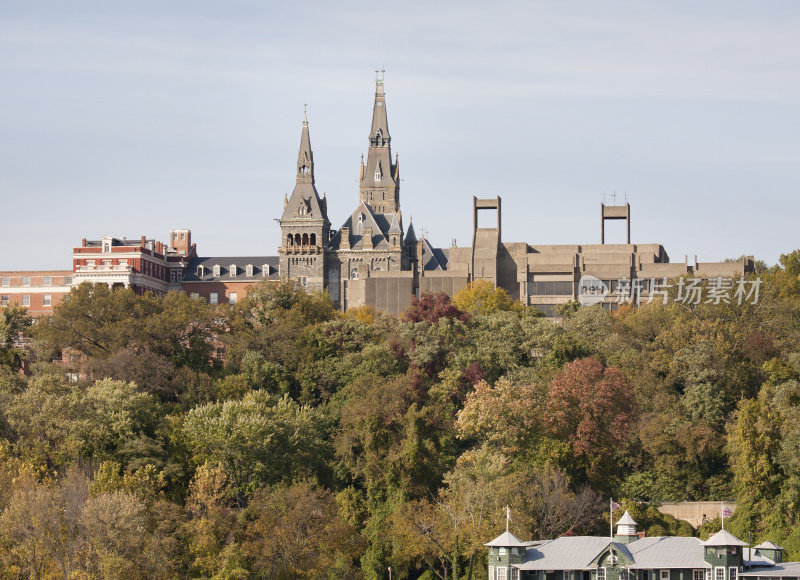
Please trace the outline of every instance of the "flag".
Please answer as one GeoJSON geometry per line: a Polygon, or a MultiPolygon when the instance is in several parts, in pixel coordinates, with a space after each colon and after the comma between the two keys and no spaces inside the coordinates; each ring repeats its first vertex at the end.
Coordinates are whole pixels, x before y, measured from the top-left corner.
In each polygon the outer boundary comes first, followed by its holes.
{"type": "Polygon", "coordinates": [[[620,504],[617,503],[612,500],[614,499],[612,499],[610,504],[611,506],[611,510],[612,514],[614,513],[612,512],[621,507],[620,504]]]}
{"type": "Polygon", "coordinates": [[[732,515],[732,511],[730,508],[724,507],[722,509],[722,516],[725,517],[731,517],[732,515]]]}

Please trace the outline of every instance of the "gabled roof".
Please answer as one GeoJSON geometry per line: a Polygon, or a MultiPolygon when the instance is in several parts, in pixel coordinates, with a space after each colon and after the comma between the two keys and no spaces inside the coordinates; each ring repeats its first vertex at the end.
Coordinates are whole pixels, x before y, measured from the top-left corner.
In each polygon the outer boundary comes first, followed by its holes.
{"type": "Polygon", "coordinates": [[[643,569],[670,568],[706,568],[710,566],[704,559],[704,543],[696,537],[645,537],[628,544],[628,548],[633,557],[634,563],[631,568],[643,569]]]}
{"type": "Polygon", "coordinates": [[[423,238],[423,251],[422,255],[423,269],[427,271],[440,270],[446,270],[447,268],[448,257],[444,250],[437,248],[433,248],[426,238],[423,238]]]}
{"type": "Polygon", "coordinates": [[[743,548],[743,558],[746,565],[755,566],[771,566],[775,564],[774,560],[769,559],[757,552],[756,548],[743,548]]]}
{"type": "Polygon", "coordinates": [[[723,529],[716,533],[705,542],[705,545],[710,546],[747,546],[748,544],[740,540],[728,531],[723,529]]]}
{"type": "Polygon", "coordinates": [[[374,249],[387,249],[389,245],[388,234],[390,227],[385,215],[374,213],[367,203],[361,202],[353,213],[336,233],[328,246],[332,249],[339,249],[341,245],[341,230],[344,226],[350,229],[350,248],[356,250],[364,249],[363,235],[367,228],[372,228],[372,244],[374,249]]]}
{"type": "Polygon", "coordinates": [[[490,547],[522,547],[527,545],[523,542],[513,534],[507,531],[502,534],[490,542],[483,545],[490,547]]]}
{"type": "MultiPolygon", "coordinates": [[[[593,561],[613,544],[608,537],[578,536],[564,536],[527,548],[525,556],[525,562],[514,567],[523,570],[576,570],[591,569],[593,561]]],[[[621,544],[614,543],[615,550],[629,557],[630,555],[625,547],[621,544]]]]}

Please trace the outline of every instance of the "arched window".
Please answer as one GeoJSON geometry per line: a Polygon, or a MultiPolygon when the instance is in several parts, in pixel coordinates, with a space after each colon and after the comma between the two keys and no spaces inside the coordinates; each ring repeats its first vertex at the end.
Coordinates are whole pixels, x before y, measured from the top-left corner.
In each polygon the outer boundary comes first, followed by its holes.
{"type": "Polygon", "coordinates": [[[358,268],[354,268],[351,272],[351,279],[354,280],[358,280],[359,272],[358,273],[358,268]]]}
{"type": "Polygon", "coordinates": [[[295,245],[301,245],[301,237],[299,233],[297,234],[295,234],[295,245]]]}
{"type": "Polygon", "coordinates": [[[219,265],[214,265],[213,268],[213,274],[215,277],[219,277],[220,276],[220,272],[221,270],[219,265]]]}
{"type": "Polygon", "coordinates": [[[302,241],[302,245],[305,246],[309,245],[309,239],[308,234],[303,234],[302,241]]]}
{"type": "Polygon", "coordinates": [[[292,246],[293,244],[293,236],[290,234],[288,234],[287,239],[287,244],[288,246],[292,246]]]}
{"type": "Polygon", "coordinates": [[[310,243],[312,246],[316,246],[316,234],[314,233],[313,232],[310,236],[310,243]]]}

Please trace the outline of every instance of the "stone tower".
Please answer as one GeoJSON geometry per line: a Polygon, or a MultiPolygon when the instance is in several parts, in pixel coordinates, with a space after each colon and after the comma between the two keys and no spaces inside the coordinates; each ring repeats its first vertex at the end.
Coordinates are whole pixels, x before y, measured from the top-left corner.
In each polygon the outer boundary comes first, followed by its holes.
{"type": "Polygon", "coordinates": [[[391,141],[388,126],[384,88],[384,81],[382,71],[376,78],[376,90],[373,110],[372,123],[369,139],[369,146],[366,165],[362,157],[360,180],[360,200],[368,205],[376,214],[388,214],[398,212],[400,207],[399,194],[400,186],[399,181],[399,165],[396,157],[393,164],[390,145],[391,141]]]}
{"type": "Polygon", "coordinates": [[[282,279],[294,279],[309,290],[323,290],[325,283],[325,268],[324,249],[330,237],[330,223],[327,216],[326,199],[320,199],[315,187],[313,155],[310,144],[307,116],[304,114],[297,164],[296,184],[290,197],[284,199],[284,209],[280,222],[282,240],[279,248],[280,266],[280,275],[282,279]]]}

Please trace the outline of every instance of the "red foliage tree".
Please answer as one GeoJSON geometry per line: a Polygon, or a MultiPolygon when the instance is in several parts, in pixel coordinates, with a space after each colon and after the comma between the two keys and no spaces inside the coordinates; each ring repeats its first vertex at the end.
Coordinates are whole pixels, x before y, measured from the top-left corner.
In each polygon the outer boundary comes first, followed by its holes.
{"type": "Polygon", "coordinates": [[[421,294],[420,298],[414,297],[408,308],[402,315],[403,320],[411,322],[416,322],[427,321],[433,323],[438,323],[441,318],[453,318],[466,322],[470,315],[462,311],[453,304],[447,294],[440,292],[435,294],[426,292],[421,294]]]}
{"type": "Polygon", "coordinates": [[[593,480],[612,468],[611,461],[615,449],[627,439],[629,429],[635,417],[636,410],[633,393],[623,373],[617,367],[606,367],[598,360],[591,358],[583,358],[567,364],[557,373],[549,385],[545,416],[545,421],[553,434],[570,442],[574,456],[583,463],[588,477],[593,480]]]}

